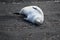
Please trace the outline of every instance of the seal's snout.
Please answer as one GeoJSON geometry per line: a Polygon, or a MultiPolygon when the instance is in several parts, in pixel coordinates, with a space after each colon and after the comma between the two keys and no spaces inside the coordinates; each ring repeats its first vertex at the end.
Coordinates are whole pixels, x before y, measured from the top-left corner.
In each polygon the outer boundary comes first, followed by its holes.
{"type": "Polygon", "coordinates": [[[41,24],[41,21],[38,19],[36,19],[35,22],[37,24],[41,24]]]}

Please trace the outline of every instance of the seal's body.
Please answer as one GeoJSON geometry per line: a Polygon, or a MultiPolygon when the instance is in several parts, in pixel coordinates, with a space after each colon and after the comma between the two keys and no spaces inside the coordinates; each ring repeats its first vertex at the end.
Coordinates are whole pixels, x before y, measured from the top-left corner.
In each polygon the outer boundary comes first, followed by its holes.
{"type": "Polygon", "coordinates": [[[28,6],[23,8],[22,8],[19,13],[22,14],[23,14],[27,16],[28,17],[23,19],[27,20],[30,21],[30,22],[38,24],[42,24],[44,20],[44,15],[42,10],[37,6],[28,6]]]}

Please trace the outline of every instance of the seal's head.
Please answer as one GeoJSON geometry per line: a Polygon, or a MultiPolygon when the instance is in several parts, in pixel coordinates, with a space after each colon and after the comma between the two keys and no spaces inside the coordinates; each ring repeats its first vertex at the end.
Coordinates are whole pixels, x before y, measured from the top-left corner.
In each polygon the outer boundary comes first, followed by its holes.
{"type": "Polygon", "coordinates": [[[39,19],[35,19],[35,23],[39,25],[42,24],[43,24],[43,20],[42,20],[38,18],[39,19]]]}

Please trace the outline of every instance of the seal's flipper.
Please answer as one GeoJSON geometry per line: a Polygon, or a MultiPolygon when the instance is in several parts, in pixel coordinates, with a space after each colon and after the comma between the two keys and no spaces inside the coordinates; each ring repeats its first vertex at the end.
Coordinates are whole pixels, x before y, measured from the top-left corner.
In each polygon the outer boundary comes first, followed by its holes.
{"type": "Polygon", "coordinates": [[[36,10],[41,14],[43,15],[43,13],[42,9],[36,6],[31,7],[36,10]]]}
{"type": "Polygon", "coordinates": [[[18,15],[20,14],[18,13],[12,13],[18,15]]]}

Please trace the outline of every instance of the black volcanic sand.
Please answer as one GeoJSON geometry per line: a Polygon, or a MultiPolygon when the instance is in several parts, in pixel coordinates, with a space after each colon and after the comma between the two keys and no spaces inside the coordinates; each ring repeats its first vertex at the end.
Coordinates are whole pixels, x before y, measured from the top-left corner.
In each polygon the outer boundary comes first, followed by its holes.
{"type": "Polygon", "coordinates": [[[19,3],[0,3],[0,40],[60,40],[60,2],[23,2],[25,3],[21,2],[19,3]],[[24,7],[25,6],[29,6],[30,5],[36,5],[40,7],[43,11],[44,12],[45,20],[43,24],[39,26],[33,24],[28,22],[24,21],[22,16],[20,15],[21,16],[13,14],[14,13],[16,13],[20,11],[20,9],[24,7]]]}

